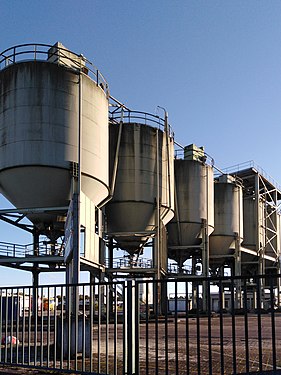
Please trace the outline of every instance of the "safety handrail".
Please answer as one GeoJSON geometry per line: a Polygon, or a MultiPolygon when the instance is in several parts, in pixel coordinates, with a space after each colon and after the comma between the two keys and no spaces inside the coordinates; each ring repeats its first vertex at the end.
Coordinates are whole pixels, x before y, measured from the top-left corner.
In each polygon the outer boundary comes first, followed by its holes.
{"type": "MultiPolygon", "coordinates": [[[[152,126],[153,127],[157,127],[161,129],[164,129],[166,125],[165,120],[157,115],[152,114],[147,112],[131,110],[127,109],[119,109],[118,107],[118,110],[113,110],[113,111],[109,113],[109,120],[114,123],[119,123],[122,117],[122,119],[123,123],[134,123],[134,122],[152,126]]],[[[168,123],[168,132],[169,136],[174,137],[174,134],[172,130],[172,128],[168,123]]]]}
{"type": "Polygon", "coordinates": [[[64,249],[62,244],[57,244],[53,246],[49,243],[45,241],[40,241],[36,250],[34,250],[34,244],[30,244],[24,245],[7,242],[0,242],[0,257],[23,257],[36,255],[39,256],[43,256],[56,255],[63,256],[64,249]]]}
{"type": "Polygon", "coordinates": [[[263,177],[280,191],[281,191],[281,187],[279,183],[272,177],[262,168],[258,165],[257,165],[255,161],[251,160],[225,168],[222,169],[223,173],[228,174],[234,174],[250,168],[254,169],[263,177]]]}
{"type": "MultiPolygon", "coordinates": [[[[53,48],[51,57],[56,56],[60,57],[72,63],[72,68],[75,67],[80,71],[89,75],[108,95],[108,85],[106,80],[102,74],[92,62],[91,62],[81,54],[80,55],[70,50],[54,45],[45,44],[39,43],[29,43],[27,44],[22,44],[11,47],[1,52],[0,53],[0,70],[1,70],[12,64],[15,64],[22,61],[49,61],[51,64],[50,57],[50,49],[53,48]],[[44,59],[44,56],[47,56],[47,59],[44,59]]],[[[62,65],[66,65],[71,68],[61,60],[60,63],[62,65]]]]}

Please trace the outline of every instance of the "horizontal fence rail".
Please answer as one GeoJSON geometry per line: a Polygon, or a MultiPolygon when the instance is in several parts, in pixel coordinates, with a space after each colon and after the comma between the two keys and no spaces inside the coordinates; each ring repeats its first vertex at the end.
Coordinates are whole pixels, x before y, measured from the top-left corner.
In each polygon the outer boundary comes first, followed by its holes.
{"type": "Polygon", "coordinates": [[[281,367],[281,320],[280,297],[280,275],[272,277],[257,276],[253,278],[226,277],[212,278],[186,277],[156,281],[145,279],[73,285],[59,285],[32,287],[0,287],[0,364],[49,369],[80,374],[107,374],[113,375],[188,374],[192,375],[253,374],[269,371],[278,371],[281,367]]]}

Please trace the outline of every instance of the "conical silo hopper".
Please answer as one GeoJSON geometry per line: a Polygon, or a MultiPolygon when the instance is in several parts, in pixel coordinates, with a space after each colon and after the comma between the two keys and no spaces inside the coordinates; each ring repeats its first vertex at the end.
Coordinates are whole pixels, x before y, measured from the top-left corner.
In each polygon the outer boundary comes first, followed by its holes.
{"type": "Polygon", "coordinates": [[[236,243],[240,245],[243,239],[243,215],[242,192],[242,187],[240,181],[229,175],[222,175],[215,183],[215,187],[214,191],[215,195],[215,203],[214,207],[215,221],[215,228],[210,237],[210,256],[212,264],[223,264],[231,256],[235,255],[236,243]]]}
{"type": "Polygon", "coordinates": [[[207,226],[207,236],[211,234],[214,228],[214,192],[213,169],[212,165],[207,164],[207,157],[203,149],[192,145],[185,147],[185,159],[177,159],[174,161],[175,179],[175,217],[167,224],[168,236],[168,257],[175,260],[179,263],[182,263],[202,247],[202,239],[203,221],[207,226]]]}
{"type": "MultiPolygon", "coordinates": [[[[1,193],[17,208],[51,208],[68,206],[73,192],[73,178],[80,154],[81,162],[81,189],[96,205],[108,195],[108,100],[105,80],[102,85],[97,85],[97,76],[86,67],[87,60],[65,49],[59,42],[54,47],[42,45],[17,46],[0,54],[1,67],[0,76],[0,181],[1,193]],[[25,47],[30,53],[25,53],[25,47]],[[36,51],[32,55],[29,51],[36,51]]],[[[44,233],[45,228],[55,227],[64,228],[58,215],[33,211],[28,217],[44,233]]]]}
{"type": "MultiPolygon", "coordinates": [[[[173,137],[166,131],[147,123],[147,117],[145,123],[133,122],[128,117],[126,122],[119,124],[110,123],[110,176],[114,169],[114,163],[117,162],[117,168],[116,181],[112,200],[106,206],[106,211],[108,230],[108,234],[115,239],[119,247],[131,254],[139,253],[146,241],[155,235],[154,231],[157,226],[157,214],[159,210],[159,220],[165,225],[174,215],[174,195],[173,168],[174,146],[173,137]],[[121,136],[119,149],[117,152],[118,137],[121,136]]],[[[137,117],[139,119],[144,118],[144,114],[140,113],[137,117]]]]}

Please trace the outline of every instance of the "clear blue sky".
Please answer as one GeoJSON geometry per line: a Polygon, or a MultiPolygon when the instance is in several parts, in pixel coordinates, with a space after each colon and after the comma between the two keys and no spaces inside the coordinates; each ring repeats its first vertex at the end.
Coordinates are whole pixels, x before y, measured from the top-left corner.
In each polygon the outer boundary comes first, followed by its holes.
{"type": "MultiPolygon", "coordinates": [[[[28,0],[0,0],[0,51],[20,43],[54,43],[59,40],[67,47],[78,53],[82,53],[98,67],[107,79],[112,95],[133,109],[155,113],[157,104],[166,108],[178,142],[184,145],[192,143],[205,146],[206,151],[214,157],[217,166],[222,168],[253,159],[281,184],[280,148],[281,120],[281,0],[234,0],[230,1],[170,0],[121,0],[117,1],[101,0],[46,0],[42,1],[28,0]]],[[[29,274],[22,276],[13,271],[1,269],[1,283],[14,284],[30,280],[29,274]]],[[[22,242],[22,235],[1,224],[0,229],[0,241],[22,242]]],[[[8,205],[0,196],[0,205],[5,209],[8,205]]]]}

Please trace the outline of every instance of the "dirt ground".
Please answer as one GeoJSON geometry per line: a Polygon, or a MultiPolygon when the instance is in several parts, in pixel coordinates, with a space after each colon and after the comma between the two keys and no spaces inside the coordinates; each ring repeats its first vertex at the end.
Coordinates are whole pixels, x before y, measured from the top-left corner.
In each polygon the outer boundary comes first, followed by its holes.
{"type": "MultiPolygon", "coordinates": [[[[4,374],[23,375],[55,375],[66,374],[59,371],[53,370],[48,371],[46,370],[32,369],[20,367],[6,366],[0,365],[0,374],[4,374]]],[[[76,375],[74,374],[68,374],[71,375],[76,375]]]]}
{"type": "Polygon", "coordinates": [[[33,369],[21,368],[18,367],[0,366],[0,374],[11,374],[18,375],[22,374],[27,375],[37,375],[41,374],[48,375],[46,374],[55,375],[61,374],[61,372],[51,371],[46,371],[33,369]]]}
{"type": "MultiPolygon", "coordinates": [[[[249,374],[263,374],[258,372],[260,360],[264,374],[273,375],[281,374],[281,314],[275,314],[275,343],[276,365],[278,371],[273,372],[272,357],[272,318],[270,314],[262,315],[260,331],[258,331],[258,317],[254,314],[248,314],[246,323],[244,316],[235,316],[235,329],[233,333],[233,321],[230,315],[224,316],[222,325],[219,316],[211,318],[211,344],[209,340],[209,323],[207,317],[201,317],[199,326],[196,318],[191,318],[187,320],[184,316],[177,319],[170,319],[167,325],[160,323],[156,326],[153,322],[146,324],[142,322],[139,328],[139,343],[138,347],[139,357],[140,373],[152,375],[157,373],[156,366],[159,374],[167,373],[174,375],[186,375],[187,371],[191,375],[198,375],[198,365],[202,375],[210,374],[209,367],[211,362],[212,375],[217,375],[223,373],[227,375],[234,374],[233,358],[235,358],[236,369],[235,374],[245,374],[246,368],[246,347],[248,356],[249,374]],[[262,356],[259,355],[259,335],[261,338],[262,356]],[[233,344],[233,336],[235,332],[235,339],[233,344]],[[223,365],[224,370],[220,369],[223,365]],[[245,326],[247,323],[247,331],[245,326]]],[[[110,342],[107,355],[110,357],[108,361],[110,367],[108,373],[112,373],[114,342],[113,338],[114,328],[111,324],[108,328],[109,332],[107,336],[106,326],[100,327],[100,354],[101,372],[105,373],[105,353],[106,336],[110,342]]],[[[66,373],[59,370],[48,370],[14,367],[0,365],[0,374],[19,374],[29,375],[45,374],[56,375],[66,373]]],[[[117,337],[117,373],[122,375],[123,345],[123,336],[122,325],[119,326],[117,337]]],[[[87,371],[90,362],[86,358],[84,367],[87,371]]],[[[97,372],[97,361],[92,369],[97,372]]],[[[51,366],[54,362],[50,356],[51,366]]],[[[73,362],[70,368],[74,369],[73,362]]],[[[53,367],[57,367],[55,363],[53,367]]]]}

